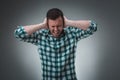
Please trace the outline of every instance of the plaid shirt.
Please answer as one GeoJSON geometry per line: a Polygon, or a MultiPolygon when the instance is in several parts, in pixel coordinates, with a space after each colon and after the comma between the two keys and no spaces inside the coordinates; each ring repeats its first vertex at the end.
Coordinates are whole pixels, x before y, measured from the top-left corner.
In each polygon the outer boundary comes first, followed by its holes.
{"type": "Polygon", "coordinates": [[[42,29],[37,31],[34,33],[30,35],[28,35],[23,26],[19,26],[15,31],[15,37],[23,41],[34,44],[38,46],[38,51],[40,56],[42,67],[42,80],[77,80],[76,74],[75,71],[75,54],[77,42],[81,39],[88,37],[88,36],[93,34],[97,29],[97,27],[95,23],[91,21],[91,24],[87,30],[84,30],[73,27],[70,27],[64,28],[64,34],[62,35],[58,38],[53,37],[50,33],[50,31],[46,29],[42,29]]]}

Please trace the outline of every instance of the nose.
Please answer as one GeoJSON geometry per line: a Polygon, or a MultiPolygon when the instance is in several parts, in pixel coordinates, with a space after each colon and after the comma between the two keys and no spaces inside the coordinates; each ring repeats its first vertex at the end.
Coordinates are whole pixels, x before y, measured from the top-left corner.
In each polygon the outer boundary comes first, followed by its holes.
{"type": "Polygon", "coordinates": [[[53,28],[55,29],[56,32],[58,29],[58,27],[53,28]]]}

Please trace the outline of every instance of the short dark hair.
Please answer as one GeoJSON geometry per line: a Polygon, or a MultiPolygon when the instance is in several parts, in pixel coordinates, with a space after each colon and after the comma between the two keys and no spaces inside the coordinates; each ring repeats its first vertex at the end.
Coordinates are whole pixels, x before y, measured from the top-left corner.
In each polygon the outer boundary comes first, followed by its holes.
{"type": "Polygon", "coordinates": [[[54,20],[60,17],[62,18],[63,22],[63,26],[65,26],[64,17],[63,13],[60,9],[56,8],[51,8],[53,9],[49,9],[46,15],[47,21],[47,26],[49,26],[48,23],[48,19],[50,19],[54,20]]]}

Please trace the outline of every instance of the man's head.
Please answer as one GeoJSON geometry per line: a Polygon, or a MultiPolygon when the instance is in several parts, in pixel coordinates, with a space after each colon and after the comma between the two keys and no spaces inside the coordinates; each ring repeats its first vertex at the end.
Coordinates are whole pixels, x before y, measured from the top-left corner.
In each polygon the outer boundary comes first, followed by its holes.
{"type": "Polygon", "coordinates": [[[62,34],[64,26],[65,26],[63,13],[60,9],[56,8],[51,8],[53,9],[48,10],[46,17],[47,17],[47,26],[48,26],[51,33],[54,37],[58,37],[62,34]]]}

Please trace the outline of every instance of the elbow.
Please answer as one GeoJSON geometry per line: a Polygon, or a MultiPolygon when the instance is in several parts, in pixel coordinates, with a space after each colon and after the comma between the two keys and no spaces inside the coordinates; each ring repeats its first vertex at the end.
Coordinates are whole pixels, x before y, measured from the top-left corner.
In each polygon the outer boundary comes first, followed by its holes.
{"type": "Polygon", "coordinates": [[[93,21],[92,20],[90,25],[94,33],[95,32],[97,31],[97,23],[93,21]]]}
{"type": "Polygon", "coordinates": [[[24,39],[26,36],[25,32],[20,28],[19,28],[15,30],[14,33],[15,38],[20,39],[24,39]]]}
{"type": "Polygon", "coordinates": [[[14,33],[14,37],[18,39],[23,38],[21,35],[23,35],[17,30],[15,30],[14,33]]]}

